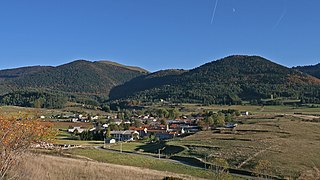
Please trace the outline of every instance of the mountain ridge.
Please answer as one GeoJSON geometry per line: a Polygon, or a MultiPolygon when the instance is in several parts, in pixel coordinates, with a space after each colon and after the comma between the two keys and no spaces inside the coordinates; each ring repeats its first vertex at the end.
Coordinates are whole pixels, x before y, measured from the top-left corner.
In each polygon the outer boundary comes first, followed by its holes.
{"type": "MultiPolygon", "coordinates": [[[[242,101],[251,101],[270,97],[301,98],[305,89],[311,88],[313,91],[307,93],[314,93],[320,84],[320,80],[314,77],[278,64],[264,58],[257,56],[248,56],[234,55],[207,63],[191,70],[176,76],[160,86],[147,88],[146,86],[142,91],[132,93],[128,91],[120,98],[124,99],[151,100],[149,101],[163,99],[170,101],[181,102],[194,102],[214,104],[228,104],[238,104],[242,101]]],[[[131,89],[126,86],[131,83],[130,81],[123,85],[114,88],[119,92],[124,92],[124,89],[131,89]]],[[[114,98],[113,89],[109,97],[114,98]]],[[[162,82],[166,82],[164,75],[162,82]]]]}
{"type": "Polygon", "coordinates": [[[315,77],[320,78],[320,63],[319,63],[315,65],[300,66],[294,67],[292,68],[295,69],[305,73],[311,75],[315,77]]]}
{"type": "Polygon", "coordinates": [[[19,101],[19,105],[24,104],[33,105],[29,101],[34,102],[42,101],[42,107],[61,107],[61,103],[68,101],[83,102],[97,105],[100,103],[122,100],[138,100],[142,102],[151,102],[158,101],[162,99],[171,102],[184,102],[208,104],[242,104],[245,100],[253,103],[257,103],[262,99],[274,98],[299,99],[303,102],[316,102],[320,103],[319,91],[320,87],[320,79],[307,74],[295,68],[289,68],[259,56],[233,55],[206,63],[190,70],[176,69],[161,70],[156,72],[150,73],[148,71],[138,67],[124,65],[110,61],[95,61],[79,60],[53,67],[36,67],[16,69],[0,71],[0,74],[19,74],[12,78],[8,77],[0,81],[0,101],[4,104],[15,104],[16,99],[22,98],[24,100],[19,101]],[[44,103],[44,98],[53,102],[63,99],[58,105],[50,103],[44,103]]]}
{"type": "MultiPolygon", "coordinates": [[[[119,85],[135,77],[142,75],[142,71],[133,70],[129,69],[124,66],[119,66],[84,60],[77,60],[65,64],[53,67],[48,68],[44,70],[26,74],[22,76],[12,79],[7,79],[1,82],[0,86],[7,86],[12,88],[16,90],[22,90],[35,89],[42,90],[46,91],[47,89],[60,91],[70,93],[86,94],[99,95],[107,95],[109,90],[114,86],[119,85]]],[[[0,73],[4,71],[0,71],[0,73]]]]}

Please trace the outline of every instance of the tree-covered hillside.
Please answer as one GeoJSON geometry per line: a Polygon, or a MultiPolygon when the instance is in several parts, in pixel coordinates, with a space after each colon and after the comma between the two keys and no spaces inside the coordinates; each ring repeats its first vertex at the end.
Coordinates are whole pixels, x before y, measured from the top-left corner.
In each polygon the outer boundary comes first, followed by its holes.
{"type": "Polygon", "coordinates": [[[135,79],[126,83],[123,85],[112,90],[111,97],[119,97],[113,95],[117,92],[127,92],[120,98],[125,99],[134,99],[144,101],[150,101],[163,99],[173,102],[196,102],[208,104],[239,104],[243,101],[257,101],[261,99],[273,97],[274,98],[280,98],[302,99],[306,101],[319,101],[320,80],[316,78],[277,64],[258,56],[231,56],[226,58],[208,63],[187,72],[171,76],[162,76],[155,80],[162,83],[157,83],[157,87],[153,85],[154,81],[150,83],[146,82],[145,78],[135,79]],[[136,83],[145,85],[138,91],[132,88],[136,83]]]}
{"type": "Polygon", "coordinates": [[[42,67],[24,68],[0,71],[0,75],[9,76],[0,82],[0,99],[2,104],[27,106],[54,107],[62,107],[66,100],[83,103],[98,104],[99,97],[107,98],[110,90],[114,87],[122,84],[136,77],[146,74],[148,72],[142,69],[124,66],[124,65],[101,62],[91,62],[83,60],[79,60],[67,64],[55,67],[42,67]]]}
{"type": "Polygon", "coordinates": [[[29,67],[25,67],[12,69],[0,70],[0,81],[4,81],[2,80],[17,78],[22,76],[47,70],[53,68],[49,66],[31,66],[29,67]]]}
{"type": "Polygon", "coordinates": [[[295,67],[293,68],[296,69],[307,74],[311,75],[315,77],[320,78],[320,63],[316,65],[305,66],[301,66],[295,67]]]}
{"type": "Polygon", "coordinates": [[[188,72],[184,70],[179,70],[173,69],[171,70],[162,70],[160,71],[135,78],[122,85],[118,86],[114,88],[110,91],[110,97],[111,99],[115,99],[132,95],[133,94],[139,93],[141,91],[147,90],[151,88],[159,88],[167,84],[170,84],[174,82],[177,77],[183,73],[188,72]]]}
{"type": "Polygon", "coordinates": [[[107,96],[111,88],[124,83],[129,80],[136,77],[145,74],[139,71],[131,70],[127,68],[104,63],[96,62],[91,62],[82,60],[78,60],[71,63],[30,74],[9,80],[3,81],[0,86],[5,86],[10,87],[11,91],[22,90],[36,90],[47,91],[45,90],[80,94],[97,95],[103,95],[107,96]]]}

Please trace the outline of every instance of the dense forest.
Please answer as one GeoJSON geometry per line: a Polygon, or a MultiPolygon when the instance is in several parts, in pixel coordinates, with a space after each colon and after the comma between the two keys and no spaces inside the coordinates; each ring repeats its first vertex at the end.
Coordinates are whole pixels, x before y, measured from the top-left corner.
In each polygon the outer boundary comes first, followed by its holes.
{"type": "Polygon", "coordinates": [[[299,66],[293,68],[297,70],[298,70],[307,74],[311,75],[315,77],[320,78],[320,63],[316,65],[304,66],[299,66]]]}
{"type": "Polygon", "coordinates": [[[0,71],[0,104],[50,108],[62,108],[66,102],[73,102],[95,106],[109,107],[105,109],[118,109],[120,105],[127,106],[132,105],[138,107],[140,103],[161,102],[183,103],[182,102],[209,104],[241,104],[245,103],[258,104],[280,104],[285,101],[296,100],[293,102],[310,103],[320,103],[320,79],[315,77],[319,65],[315,66],[299,67],[291,69],[258,56],[230,56],[219,60],[213,61],[191,70],[163,70],[149,74],[146,70],[137,67],[125,66],[117,63],[106,61],[93,62],[80,60],[56,67],[39,66],[5,70],[0,71]]]}
{"type": "Polygon", "coordinates": [[[126,99],[144,101],[155,101],[164,100],[172,102],[193,102],[207,104],[240,104],[246,101],[253,103],[260,103],[261,99],[299,99],[305,102],[320,102],[320,98],[319,94],[320,88],[320,80],[316,78],[298,71],[279,65],[261,57],[253,56],[231,56],[226,58],[208,63],[189,71],[178,73],[170,73],[159,76],[153,77],[156,73],[134,79],[126,83],[111,90],[110,97],[113,99],[126,99]],[[135,85],[139,86],[138,91],[135,85]],[[148,83],[149,80],[153,83],[148,83]]]}
{"type": "Polygon", "coordinates": [[[0,97],[0,103],[6,105],[11,105],[27,107],[42,108],[47,108],[54,109],[63,108],[65,105],[67,101],[67,97],[57,93],[53,94],[52,93],[36,92],[13,92],[15,93],[10,93],[0,97]]]}
{"type": "Polygon", "coordinates": [[[36,73],[42,71],[48,70],[54,67],[46,66],[31,66],[29,67],[25,67],[12,69],[2,70],[0,72],[0,81],[3,81],[8,79],[12,79],[24,76],[30,74],[36,73]]]}
{"type": "Polygon", "coordinates": [[[4,78],[0,83],[0,91],[1,95],[8,93],[19,91],[58,91],[64,93],[71,93],[79,95],[91,95],[108,96],[110,89],[127,81],[133,78],[147,73],[147,71],[138,68],[134,70],[134,67],[128,67],[114,63],[108,63],[108,61],[98,62],[91,62],[82,60],[78,60],[71,63],[56,67],[41,67],[29,69],[24,68],[11,70],[6,70],[0,71],[0,75],[8,78],[4,78]]]}

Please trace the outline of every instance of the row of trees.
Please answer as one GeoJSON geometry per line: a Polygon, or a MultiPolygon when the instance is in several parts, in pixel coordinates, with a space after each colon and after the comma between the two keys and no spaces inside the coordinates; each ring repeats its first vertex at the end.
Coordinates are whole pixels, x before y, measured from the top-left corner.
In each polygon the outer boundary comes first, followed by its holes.
{"type": "Polygon", "coordinates": [[[104,140],[105,134],[104,130],[99,130],[101,131],[83,131],[83,132],[79,134],[80,140],[104,140]]]}
{"type": "Polygon", "coordinates": [[[205,117],[203,121],[198,121],[198,125],[204,130],[208,130],[211,127],[216,127],[223,126],[227,123],[235,122],[234,121],[234,117],[240,115],[240,112],[236,110],[224,110],[217,113],[212,112],[214,111],[209,111],[204,114],[205,117]]]}
{"type": "Polygon", "coordinates": [[[63,108],[65,105],[67,101],[67,97],[57,93],[53,93],[35,92],[29,92],[25,91],[23,92],[15,92],[0,96],[0,102],[1,104],[18,106],[28,107],[41,108],[53,108],[51,109],[59,108],[63,108]]]}

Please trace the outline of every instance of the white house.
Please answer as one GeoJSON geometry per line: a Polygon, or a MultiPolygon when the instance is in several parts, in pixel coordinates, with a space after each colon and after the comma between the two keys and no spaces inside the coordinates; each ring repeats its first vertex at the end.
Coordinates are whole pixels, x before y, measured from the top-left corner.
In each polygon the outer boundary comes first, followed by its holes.
{"type": "Polygon", "coordinates": [[[70,133],[74,133],[76,131],[79,133],[81,133],[86,130],[80,127],[74,127],[70,129],[68,129],[69,134],[70,133]]]}
{"type": "Polygon", "coordinates": [[[112,138],[106,138],[105,141],[106,144],[112,144],[116,143],[116,140],[112,138]]]}
{"type": "Polygon", "coordinates": [[[139,138],[139,132],[134,130],[128,130],[124,131],[111,131],[110,133],[111,137],[117,140],[118,141],[132,141],[139,138]]]}
{"type": "Polygon", "coordinates": [[[98,120],[99,118],[99,116],[93,116],[92,115],[91,120],[98,120]]]}
{"type": "Polygon", "coordinates": [[[247,111],[244,111],[240,112],[241,116],[249,116],[251,114],[247,111]]]}

